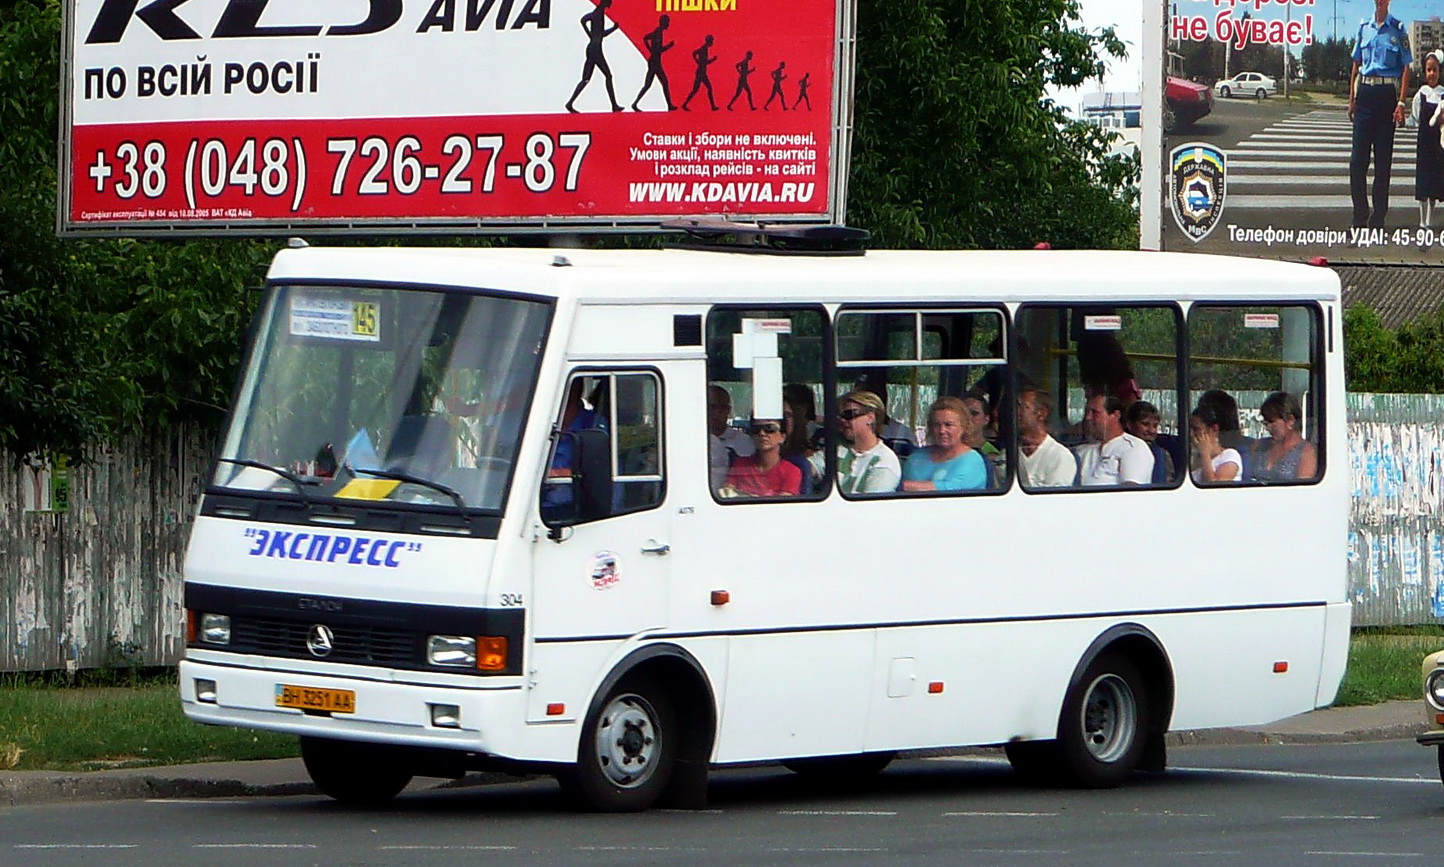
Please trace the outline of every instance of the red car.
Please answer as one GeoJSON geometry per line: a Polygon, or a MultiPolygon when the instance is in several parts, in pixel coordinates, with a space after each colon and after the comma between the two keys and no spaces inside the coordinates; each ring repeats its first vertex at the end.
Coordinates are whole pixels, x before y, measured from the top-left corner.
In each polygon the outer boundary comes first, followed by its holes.
{"type": "Polygon", "coordinates": [[[1187,127],[1211,112],[1213,104],[1212,91],[1208,86],[1169,75],[1166,80],[1164,125],[1165,131],[1170,132],[1187,127]]]}

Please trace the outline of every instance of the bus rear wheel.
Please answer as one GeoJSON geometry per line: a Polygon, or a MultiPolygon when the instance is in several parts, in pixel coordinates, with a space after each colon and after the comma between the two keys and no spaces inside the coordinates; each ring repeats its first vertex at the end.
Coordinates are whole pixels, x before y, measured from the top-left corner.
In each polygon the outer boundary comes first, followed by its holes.
{"type": "Polygon", "coordinates": [[[300,743],[303,762],[310,777],[323,794],[346,805],[373,807],[387,803],[406,787],[413,775],[402,766],[386,756],[385,749],[345,741],[301,736],[300,743]]]}
{"type": "Polygon", "coordinates": [[[676,718],[667,694],[647,678],[626,678],[612,690],[583,728],[576,767],[558,777],[564,787],[587,807],[602,812],[631,812],[644,810],[651,806],[666,788],[674,768],[676,749],[676,718]]]}
{"type": "Polygon", "coordinates": [[[1064,702],[1057,743],[1063,772],[1070,783],[1084,788],[1106,788],[1120,785],[1139,767],[1144,750],[1148,728],[1147,694],[1139,670],[1128,658],[1115,652],[1104,652],[1091,662],[1064,702]]]}

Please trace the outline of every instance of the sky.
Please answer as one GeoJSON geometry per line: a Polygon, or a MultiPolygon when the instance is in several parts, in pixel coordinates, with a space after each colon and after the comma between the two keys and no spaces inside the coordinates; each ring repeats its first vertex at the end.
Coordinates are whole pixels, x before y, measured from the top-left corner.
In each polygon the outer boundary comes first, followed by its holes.
{"type": "MultiPolygon", "coordinates": [[[[1110,61],[1108,77],[1102,91],[1136,91],[1141,89],[1142,17],[1143,0],[1082,0],[1083,25],[1090,30],[1112,25],[1129,47],[1129,58],[1122,61],[1110,61]]],[[[1311,14],[1315,17],[1313,31],[1316,38],[1327,38],[1336,34],[1341,38],[1351,38],[1361,20],[1373,13],[1374,0],[1315,0],[1312,6],[1291,6],[1290,16],[1296,19],[1302,14],[1311,14]]],[[[1389,11],[1406,24],[1412,20],[1444,15],[1444,4],[1437,0],[1393,0],[1389,11]]],[[[1172,3],[1178,14],[1202,15],[1210,19],[1223,7],[1212,0],[1176,0],[1172,3]]],[[[1235,15],[1241,15],[1245,7],[1251,16],[1268,20],[1285,18],[1285,6],[1272,2],[1265,3],[1263,10],[1254,10],[1252,2],[1239,2],[1235,15]]],[[[1071,107],[1080,100],[1064,94],[1059,101],[1071,107]]],[[[1089,93],[1101,88],[1090,84],[1089,93]]]]}

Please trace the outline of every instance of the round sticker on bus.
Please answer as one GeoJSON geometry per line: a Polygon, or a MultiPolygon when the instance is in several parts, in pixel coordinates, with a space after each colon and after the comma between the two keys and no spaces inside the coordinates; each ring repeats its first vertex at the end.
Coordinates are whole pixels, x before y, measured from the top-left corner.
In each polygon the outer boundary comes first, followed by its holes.
{"type": "Polygon", "coordinates": [[[592,560],[590,574],[592,586],[597,589],[605,589],[619,583],[621,575],[621,569],[619,557],[614,551],[603,551],[595,554],[592,560]]]}

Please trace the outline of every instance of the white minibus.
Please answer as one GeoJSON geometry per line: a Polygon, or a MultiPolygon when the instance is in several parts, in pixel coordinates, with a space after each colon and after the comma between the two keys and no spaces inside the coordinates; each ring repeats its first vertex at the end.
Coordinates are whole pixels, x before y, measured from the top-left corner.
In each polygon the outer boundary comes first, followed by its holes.
{"type": "Polygon", "coordinates": [[[692,247],[644,250],[318,248],[297,244],[276,256],[218,460],[199,505],[184,568],[188,647],[179,673],[184,710],[193,721],[298,734],[307,771],[325,794],[353,804],[386,802],[416,776],[454,776],[491,767],[553,773],[584,805],[603,811],[704,805],[709,768],[775,760],[802,774],[854,777],[879,772],[899,751],[1000,744],[1019,773],[1097,788],[1164,767],[1166,731],[1263,723],[1330,704],[1345,668],[1351,612],[1346,593],[1347,480],[1339,278],[1325,267],[1199,255],[1087,251],[931,252],[692,247]]]}

